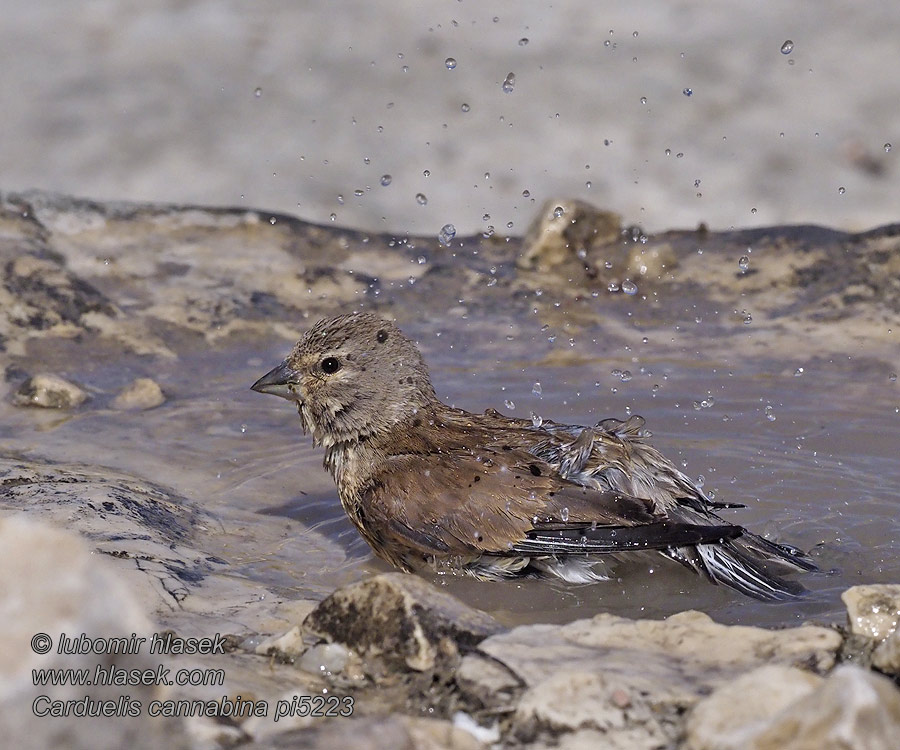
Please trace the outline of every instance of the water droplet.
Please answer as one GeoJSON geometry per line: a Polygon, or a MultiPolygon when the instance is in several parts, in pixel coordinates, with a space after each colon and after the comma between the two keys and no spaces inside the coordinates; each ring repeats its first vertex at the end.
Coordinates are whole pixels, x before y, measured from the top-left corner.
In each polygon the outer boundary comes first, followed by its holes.
{"type": "Polygon", "coordinates": [[[418,204],[422,206],[426,205],[428,201],[427,197],[422,193],[416,193],[415,199],[418,204]]]}
{"type": "Polygon", "coordinates": [[[623,382],[628,382],[633,379],[633,374],[628,370],[622,370],[620,376],[620,380],[623,382]]]}
{"type": "Polygon", "coordinates": [[[890,152],[892,148],[892,144],[890,143],[885,143],[884,146],[884,151],[886,152],[890,152]]]}
{"type": "Polygon", "coordinates": [[[792,51],[794,47],[793,41],[789,39],[784,42],[781,47],[781,53],[785,55],[789,55],[792,51]]]}
{"type": "Polygon", "coordinates": [[[522,191],[522,196],[526,198],[530,197],[530,191],[526,189],[522,191]]]}
{"type": "Polygon", "coordinates": [[[542,387],[540,382],[536,381],[533,385],[532,394],[536,396],[542,396],[542,387]]]}
{"type": "Polygon", "coordinates": [[[569,518],[569,511],[568,507],[563,507],[560,512],[560,517],[563,523],[567,522],[569,518]]]}
{"type": "Polygon", "coordinates": [[[563,216],[565,212],[564,208],[560,206],[556,206],[553,210],[553,215],[555,218],[559,218],[563,216]]]}
{"type": "Polygon", "coordinates": [[[646,105],[647,103],[647,97],[642,96],[640,99],[640,103],[643,105],[646,105]]]}
{"type": "Polygon", "coordinates": [[[532,411],[531,416],[532,423],[535,428],[541,427],[542,423],[542,417],[538,415],[532,411]]]}
{"type": "Polygon", "coordinates": [[[502,84],[502,89],[504,93],[512,93],[514,89],[515,81],[515,74],[511,72],[507,74],[507,75],[502,84]]]}
{"type": "Polygon", "coordinates": [[[586,181],[585,184],[586,189],[590,189],[592,186],[592,182],[590,181],[586,181]]]}
{"type": "Polygon", "coordinates": [[[744,314],[743,322],[746,326],[752,324],[752,316],[749,312],[745,311],[742,311],[743,316],[744,314]]]}
{"type": "Polygon", "coordinates": [[[456,233],[456,229],[454,225],[448,223],[443,226],[440,231],[438,237],[440,243],[445,246],[449,246],[456,233]]]}
{"type": "Polygon", "coordinates": [[[383,174],[380,179],[380,184],[385,187],[390,185],[392,181],[392,176],[389,174],[383,174]]]}
{"type": "Polygon", "coordinates": [[[356,189],[355,191],[354,189],[354,196],[358,197],[362,197],[364,194],[364,190],[360,189],[356,189]]]}
{"type": "Polygon", "coordinates": [[[614,293],[619,291],[619,285],[615,282],[610,282],[607,287],[607,291],[611,293],[614,293]]]}
{"type": "Polygon", "coordinates": [[[518,40],[518,45],[521,46],[525,46],[529,43],[529,39],[524,37],[518,40]]]}
{"type": "Polygon", "coordinates": [[[803,367],[799,367],[795,370],[794,375],[796,377],[801,377],[804,373],[804,369],[803,367]]]}
{"type": "Polygon", "coordinates": [[[738,262],[739,269],[743,272],[747,271],[750,265],[750,261],[748,256],[744,255],[745,256],[741,256],[738,262]]]}
{"type": "Polygon", "coordinates": [[[448,70],[452,70],[456,68],[458,62],[454,58],[448,57],[445,61],[445,65],[448,70]]]}
{"type": "Polygon", "coordinates": [[[470,105],[467,103],[462,103],[460,108],[462,112],[466,113],[470,111],[470,105]]]}
{"type": "Polygon", "coordinates": [[[693,93],[692,89],[690,88],[684,88],[682,94],[687,97],[691,97],[693,93]]]}
{"type": "Polygon", "coordinates": [[[427,261],[425,257],[423,256],[418,256],[417,261],[418,264],[422,265],[426,263],[427,261]]]}
{"type": "Polygon", "coordinates": [[[622,292],[628,295],[634,295],[638,292],[638,288],[636,284],[630,280],[626,280],[622,282],[621,287],[622,292]]]}
{"type": "Polygon", "coordinates": [[[771,405],[767,405],[764,410],[765,416],[768,421],[776,421],[776,417],[773,412],[773,408],[771,405]]]}
{"type": "Polygon", "coordinates": [[[846,192],[845,187],[841,186],[838,189],[838,193],[842,195],[846,192]]]}
{"type": "Polygon", "coordinates": [[[515,408],[515,404],[512,400],[506,399],[504,403],[507,409],[514,410],[515,408]]]}
{"type": "Polygon", "coordinates": [[[757,212],[757,208],[753,207],[750,212],[751,214],[755,215],[757,212]]]}
{"type": "Polygon", "coordinates": [[[889,381],[893,382],[897,382],[898,377],[897,373],[892,372],[889,376],[889,381]]]}
{"type": "Polygon", "coordinates": [[[254,91],[254,96],[257,98],[261,97],[263,91],[261,87],[257,87],[254,91]]]}

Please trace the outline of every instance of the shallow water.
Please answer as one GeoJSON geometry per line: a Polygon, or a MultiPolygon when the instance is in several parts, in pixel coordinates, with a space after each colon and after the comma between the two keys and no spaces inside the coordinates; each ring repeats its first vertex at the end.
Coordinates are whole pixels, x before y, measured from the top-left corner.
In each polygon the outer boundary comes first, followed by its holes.
{"type": "MultiPolygon", "coordinates": [[[[738,340],[732,361],[708,361],[694,348],[642,342],[639,331],[627,349],[605,349],[601,328],[573,343],[561,336],[551,343],[542,329],[484,337],[484,320],[468,329],[419,321],[403,325],[422,345],[439,395],[449,403],[478,412],[492,405],[506,413],[587,424],[608,416],[644,415],[655,445],[720,498],[747,504],[745,509],[724,511],[728,520],[811,551],[823,572],[802,576],[810,593],[796,603],[763,604],[707,582],[661,557],[638,557],[616,567],[614,580],[587,587],[540,581],[487,583],[447,576],[433,578],[469,603],[491,612],[506,623],[568,621],[603,611],[629,616],[660,617],[688,608],[702,609],[720,621],[770,625],[842,619],[841,590],[860,582],[900,582],[900,386],[881,365],[854,360],[806,362],[800,375],[795,364],[745,356],[738,340]]],[[[333,484],[289,403],[250,392],[249,385],[289,352],[290,341],[268,340],[209,349],[197,346],[177,360],[151,360],[96,357],[78,370],[64,344],[40,353],[43,362],[97,388],[93,401],[72,415],[2,406],[0,447],[46,458],[103,465],[135,473],[170,487],[217,516],[222,524],[203,545],[229,562],[228,575],[250,579],[288,598],[320,598],[338,586],[388,568],[374,557],[343,515],[333,484]],[[170,398],[162,407],[146,412],[116,412],[106,407],[105,397],[138,375],[152,374],[170,398]]]]}

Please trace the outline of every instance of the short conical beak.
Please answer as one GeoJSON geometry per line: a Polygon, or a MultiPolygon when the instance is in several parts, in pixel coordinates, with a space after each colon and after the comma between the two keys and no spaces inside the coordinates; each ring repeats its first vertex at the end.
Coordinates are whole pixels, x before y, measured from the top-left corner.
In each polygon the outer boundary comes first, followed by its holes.
{"type": "Polygon", "coordinates": [[[286,360],[256,381],[251,387],[252,390],[262,393],[275,395],[293,401],[301,401],[297,383],[297,374],[289,365],[286,360]]]}

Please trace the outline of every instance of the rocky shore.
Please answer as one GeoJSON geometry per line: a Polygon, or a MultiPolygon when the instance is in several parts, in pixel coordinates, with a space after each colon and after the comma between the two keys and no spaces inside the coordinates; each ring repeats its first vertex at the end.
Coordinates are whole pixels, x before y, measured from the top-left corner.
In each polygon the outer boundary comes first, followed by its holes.
{"type": "MultiPolygon", "coordinates": [[[[174,483],[154,436],[114,453],[102,436],[172,403],[201,399],[214,371],[196,373],[191,392],[177,392],[158,374],[168,366],[237,341],[296,338],[310,319],[350,309],[372,309],[399,320],[466,318],[470,335],[503,322],[513,336],[531,319],[571,337],[602,323],[609,341],[626,341],[635,315],[645,331],[671,331],[672,312],[688,300],[710,327],[678,333],[681,342],[703,339],[711,357],[726,344],[708,331],[752,324],[758,350],[804,362],[845,355],[897,371],[895,318],[900,310],[900,224],[855,235],[817,227],[782,227],[724,233],[674,232],[648,237],[611,214],[574,201],[550,201],[524,238],[481,236],[451,240],[386,236],[306,224],[290,217],[243,210],[99,203],[37,192],[0,195],[0,367],[0,629],[0,732],[14,747],[326,748],[687,748],[694,750],[753,748],[894,748],[900,732],[900,585],[866,584],[845,590],[846,619],[778,629],[720,624],[701,612],[688,610],[664,619],[628,619],[609,612],[563,624],[506,625],[420,578],[391,572],[363,577],[318,598],[291,597],[235,570],[226,544],[239,541],[235,514],[224,520],[211,493],[198,492],[214,469],[186,457],[188,480],[174,483]],[[67,420],[90,415],[96,420],[74,447],[55,437],[67,420]],[[91,678],[53,686],[48,669],[87,670],[91,678]],[[108,639],[148,639],[130,653],[113,650],[108,639]],[[154,633],[168,646],[151,654],[154,633]]],[[[549,348],[533,354],[552,362],[569,355],[549,348]]],[[[471,347],[489,349],[494,338],[472,336],[471,347]]],[[[182,450],[189,457],[194,435],[184,434],[182,450]]]]}

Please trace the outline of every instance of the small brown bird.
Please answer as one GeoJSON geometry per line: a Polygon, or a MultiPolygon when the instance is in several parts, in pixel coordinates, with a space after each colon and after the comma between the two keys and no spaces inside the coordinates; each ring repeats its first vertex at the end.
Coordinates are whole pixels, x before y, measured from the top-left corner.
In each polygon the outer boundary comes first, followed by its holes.
{"type": "Polygon", "coordinates": [[[251,386],[255,391],[277,395],[296,402],[303,427],[326,451],[324,464],[335,480],[344,510],[378,556],[408,572],[428,564],[489,579],[526,575],[554,575],[570,582],[584,583],[605,579],[603,556],[653,549],[718,583],[722,583],[755,598],[776,600],[798,595],[804,588],[777,576],[782,572],[817,569],[799,549],[769,541],[721,519],[715,511],[728,505],[714,502],[690,479],[647,443],[642,417],[603,420],[592,428],[509,418],[492,409],[478,415],[447,406],[437,398],[421,354],[395,325],[369,313],[357,313],[320,321],[298,342],[286,360],[251,386]]]}

